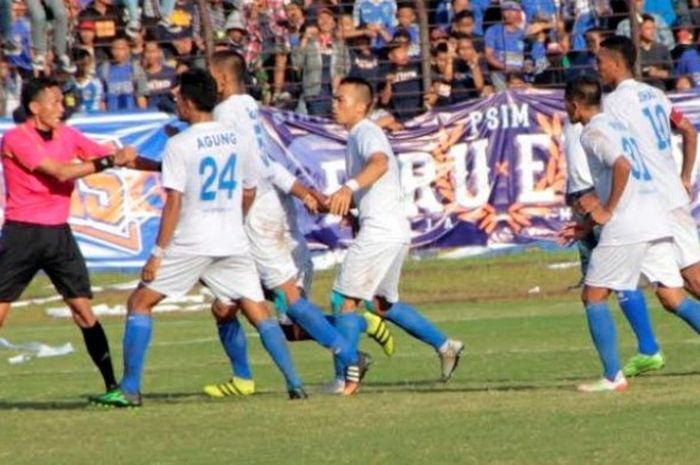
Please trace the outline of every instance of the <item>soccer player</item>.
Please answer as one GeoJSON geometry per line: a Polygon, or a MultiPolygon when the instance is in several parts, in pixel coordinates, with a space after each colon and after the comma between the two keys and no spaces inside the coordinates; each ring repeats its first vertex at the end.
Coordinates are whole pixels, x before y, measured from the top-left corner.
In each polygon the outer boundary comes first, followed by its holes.
{"type": "MultiPolygon", "coordinates": [[[[213,112],[215,120],[256,141],[257,156],[266,168],[266,175],[261,179],[256,199],[245,219],[245,229],[251,245],[251,251],[264,287],[274,292],[279,309],[316,341],[333,352],[343,363],[346,368],[343,379],[350,385],[357,385],[368,363],[366,357],[349,344],[325,317],[320,309],[306,299],[303,282],[311,279],[310,259],[304,238],[297,225],[293,196],[299,197],[311,210],[318,210],[317,197],[282,166],[268,157],[263,148],[263,129],[259,119],[257,103],[244,90],[245,61],[238,53],[230,51],[222,51],[212,55],[211,69],[222,100],[213,112]],[[301,267],[299,263],[309,265],[301,267]]],[[[224,308],[218,301],[213,307],[221,341],[232,363],[234,377],[226,383],[204,386],[205,393],[214,397],[250,394],[254,392],[254,384],[247,360],[244,337],[233,308],[224,308]]]]}
{"type": "MultiPolygon", "coordinates": [[[[347,182],[329,198],[329,213],[346,217],[354,200],[359,212],[359,233],[349,248],[335,281],[331,298],[336,328],[356,347],[361,326],[361,318],[355,313],[362,300],[368,308],[434,348],[441,359],[442,379],[446,381],[452,376],[464,347],[462,342],[449,339],[413,307],[398,300],[398,287],[401,269],[410,241],[410,226],[403,207],[398,163],[386,136],[381,129],[367,118],[374,100],[372,87],[365,80],[358,78],[344,78],[334,94],[333,113],[336,121],[348,130],[346,161],[347,182]]],[[[337,391],[346,394],[354,393],[357,386],[343,386],[341,379],[336,378],[337,391]]]]}
{"type": "MultiPolygon", "coordinates": [[[[623,374],[628,377],[637,376],[646,372],[663,369],[665,362],[654,333],[644,295],[640,289],[619,291],[617,294],[619,305],[633,330],[638,342],[638,353],[629,360],[623,368],[623,374]]],[[[567,187],[566,201],[568,205],[573,207],[580,198],[595,190],[587,158],[580,141],[580,137],[583,127],[580,123],[573,124],[568,120],[564,128],[564,139],[567,170],[567,187]]],[[[600,233],[600,227],[595,227],[589,233],[577,240],[580,257],[583,283],[593,249],[596,247],[600,233]]],[[[582,226],[586,223],[587,218],[573,209],[575,221],[582,226]]]]}
{"type": "Polygon", "coordinates": [[[584,76],[568,82],[565,93],[566,110],[571,121],[584,124],[581,141],[590,169],[595,192],[583,195],[577,202],[577,208],[589,215],[588,227],[572,226],[565,229],[562,236],[570,238],[589,232],[594,225],[602,226],[598,244],[593,251],[586,273],[582,299],[584,303],[590,333],[603,365],[603,379],[577,387],[582,392],[599,392],[622,391],[629,385],[620,368],[615,325],[606,300],[612,291],[636,290],[640,274],[656,285],[656,294],[663,306],[670,311],[677,311],[688,303],[683,291],[683,280],[674,259],[672,233],[664,200],[650,170],[640,152],[640,144],[624,123],[601,110],[602,88],[595,78],[584,76]]]}
{"type": "Polygon", "coordinates": [[[6,196],[5,219],[0,240],[0,327],[4,321],[12,303],[18,299],[39,270],[44,271],[71,311],[75,322],[82,331],[87,350],[102,376],[107,392],[117,388],[107,338],[89,303],[92,296],[90,280],[84,259],[68,224],[71,196],[74,190],[75,180],[114,166],[123,166],[134,162],[137,153],[129,147],[117,151],[114,147],[94,142],[75,129],[62,123],[64,111],[62,94],[58,82],[47,78],[36,78],[28,81],[22,90],[21,103],[28,120],[5,133],[2,142],[2,164],[4,173],[6,196]]]}
{"type": "MultiPolygon", "coordinates": [[[[636,60],[636,51],[631,40],[625,37],[613,36],[603,41],[597,57],[598,71],[603,84],[614,89],[604,100],[604,111],[626,123],[639,144],[641,156],[659,190],[663,195],[669,212],[677,260],[687,290],[696,298],[700,298],[700,248],[696,226],[690,211],[689,194],[692,190],[692,173],[695,163],[697,144],[697,132],[692,124],[669,100],[662,91],[633,79],[631,71],[636,60]],[[683,159],[679,177],[672,150],[671,125],[681,133],[683,144],[683,159]]],[[[675,314],[700,334],[700,304],[688,298],[683,306],[675,310],[675,314]]]]}
{"type": "Polygon", "coordinates": [[[215,81],[205,70],[190,70],[181,75],[175,96],[178,116],[191,126],[167,142],[163,159],[163,185],[166,190],[166,198],[156,244],[141,273],[142,282],[127,300],[128,312],[124,337],[124,376],[119,390],[92,399],[96,404],[119,407],[141,406],[141,378],[152,329],[151,311],[154,306],[167,296],[183,295],[200,280],[223,302],[236,301],[246,316],[259,332],[263,345],[284,375],[291,399],[306,398],[305,393],[294,367],[279,325],[270,315],[264,304],[262,291],[243,226],[243,216],[253,202],[262,164],[255,151],[255,142],[246,133],[239,133],[213,120],[212,112],[217,102],[217,89],[215,81]]]}

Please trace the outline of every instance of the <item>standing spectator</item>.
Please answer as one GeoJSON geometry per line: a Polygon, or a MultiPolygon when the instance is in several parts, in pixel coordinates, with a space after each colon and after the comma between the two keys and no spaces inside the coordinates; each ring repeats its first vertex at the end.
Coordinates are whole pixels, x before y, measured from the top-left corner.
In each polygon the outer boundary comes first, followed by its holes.
{"type": "Polygon", "coordinates": [[[318,116],[330,115],[333,92],[342,78],[350,72],[351,64],[349,50],[343,42],[335,39],[336,29],[336,24],[333,11],[326,6],[318,11],[316,27],[308,24],[300,45],[296,50],[293,56],[294,66],[302,75],[302,99],[309,114],[318,116]]]}
{"type": "Polygon", "coordinates": [[[423,112],[423,88],[419,63],[411,61],[408,52],[408,42],[392,41],[388,47],[389,64],[385,73],[386,81],[380,97],[381,104],[388,107],[401,123],[423,112]]]}
{"type": "Polygon", "coordinates": [[[506,86],[505,73],[521,73],[524,69],[524,42],[525,36],[524,31],[519,25],[522,11],[520,5],[513,1],[506,1],[501,4],[502,16],[502,23],[494,25],[487,29],[485,37],[485,57],[490,69],[490,79],[497,91],[505,90],[506,86]]]}
{"type": "Polygon", "coordinates": [[[425,100],[428,109],[438,108],[450,105],[453,101],[453,87],[454,69],[453,71],[454,54],[453,50],[446,44],[441,44],[433,53],[433,64],[431,80],[432,84],[430,92],[426,93],[425,100]]]}
{"type": "Polygon", "coordinates": [[[545,54],[546,63],[544,69],[535,75],[533,82],[536,86],[551,87],[560,87],[566,84],[566,71],[563,65],[564,52],[562,46],[556,42],[549,42],[546,47],[545,54]]]}
{"type": "Polygon", "coordinates": [[[376,36],[374,44],[375,48],[380,48],[390,41],[392,36],[391,32],[397,23],[396,17],[397,9],[397,5],[396,0],[356,0],[353,10],[354,23],[356,27],[368,27],[376,36]]]}
{"type": "Polygon", "coordinates": [[[572,50],[568,55],[569,63],[569,67],[566,72],[567,80],[572,80],[579,76],[586,75],[594,75],[596,72],[596,57],[601,43],[605,37],[605,31],[599,27],[594,27],[585,32],[586,47],[585,51],[572,50]]]}
{"type": "Polygon", "coordinates": [[[79,94],[79,106],[78,111],[83,112],[95,112],[104,110],[104,90],[103,83],[95,75],[95,68],[92,55],[86,49],[76,49],[75,59],[77,67],[76,78],[76,83],[79,94]]]}
{"type": "Polygon", "coordinates": [[[227,39],[227,47],[235,51],[245,57],[247,48],[247,30],[241,13],[237,11],[233,11],[228,17],[226,21],[225,27],[227,39]]]}
{"type": "Polygon", "coordinates": [[[644,0],[644,12],[648,14],[654,14],[661,17],[667,25],[675,25],[677,17],[672,0],[644,0]]]}
{"type": "Polygon", "coordinates": [[[687,75],[691,77],[695,83],[700,83],[700,50],[698,50],[698,45],[696,45],[685,49],[675,63],[673,75],[678,76],[687,75]]]}
{"type": "Polygon", "coordinates": [[[483,36],[484,32],[483,25],[484,15],[492,0],[442,0],[437,7],[436,14],[436,19],[435,23],[445,30],[449,28],[454,22],[456,17],[463,11],[471,11],[474,22],[474,33],[479,36],[483,36]]]}
{"type": "Polygon", "coordinates": [[[452,34],[457,33],[472,39],[474,47],[481,53],[484,51],[484,37],[476,32],[476,27],[475,18],[473,12],[469,10],[464,10],[456,15],[452,23],[451,30],[452,34]]]}
{"type": "Polygon", "coordinates": [[[20,100],[22,84],[22,78],[16,67],[12,66],[5,60],[0,60],[0,117],[12,117],[13,113],[20,105],[20,100]]]}
{"type": "Polygon", "coordinates": [[[165,65],[163,53],[157,41],[153,40],[145,41],[143,62],[149,89],[148,108],[171,113],[175,113],[175,103],[172,94],[172,90],[176,84],[177,74],[175,68],[165,65]]]}
{"type": "Polygon", "coordinates": [[[29,9],[31,24],[31,39],[34,52],[32,62],[32,69],[37,73],[46,71],[46,62],[48,50],[48,38],[47,31],[48,27],[47,10],[51,11],[54,47],[58,63],[59,69],[67,73],[73,73],[77,70],[68,55],[68,13],[63,0],[25,0],[29,9]]]}
{"type": "MultiPolygon", "coordinates": [[[[651,15],[654,19],[656,26],[657,35],[655,40],[667,46],[669,50],[673,49],[675,46],[675,42],[672,31],[668,25],[661,16],[651,13],[651,15]]],[[[619,23],[616,30],[616,35],[631,37],[631,28],[629,18],[626,18],[619,23]]],[[[642,15],[646,12],[644,8],[644,0],[628,0],[636,2],[635,3],[637,23],[641,26],[643,19],[642,15]]]]}
{"type": "Polygon", "coordinates": [[[572,49],[577,51],[586,49],[585,32],[593,28],[607,29],[607,17],[612,14],[612,9],[610,4],[610,0],[572,0],[564,3],[564,18],[573,21],[571,33],[571,45],[572,49]]]}
{"type": "Polygon", "coordinates": [[[12,27],[13,19],[13,0],[0,0],[0,29],[2,34],[3,48],[3,52],[5,56],[19,56],[22,52],[22,44],[15,40],[12,27]]]}
{"type": "Polygon", "coordinates": [[[528,50],[528,54],[533,66],[532,74],[535,76],[545,70],[548,66],[549,62],[546,55],[547,46],[551,39],[551,35],[553,24],[551,17],[546,13],[536,13],[532,19],[532,22],[528,28],[528,36],[526,40],[526,47],[528,50]]]}
{"type": "Polygon", "coordinates": [[[654,40],[657,37],[654,17],[648,14],[644,14],[642,24],[640,28],[640,40],[639,59],[641,64],[642,76],[645,82],[664,91],[666,90],[666,81],[671,77],[671,69],[673,65],[669,49],[664,45],[654,40]]]}
{"type": "MultiPolygon", "coordinates": [[[[128,37],[133,37],[141,30],[141,15],[138,4],[138,0],[122,0],[126,8],[128,20],[125,31],[128,37]]],[[[161,0],[157,5],[160,10],[155,13],[161,18],[160,25],[169,32],[175,33],[179,32],[179,25],[173,24],[171,18],[176,6],[176,0],[161,0]]]]}
{"type": "Polygon", "coordinates": [[[105,86],[106,92],[106,111],[143,109],[147,108],[148,85],[146,77],[142,67],[138,63],[131,61],[129,42],[125,36],[115,38],[112,44],[111,51],[112,62],[105,62],[99,67],[98,74],[105,86]]]}
{"type": "Polygon", "coordinates": [[[32,71],[31,60],[31,25],[27,15],[27,6],[22,2],[12,2],[11,11],[11,44],[5,43],[5,46],[11,48],[10,53],[5,52],[5,58],[12,67],[19,71],[32,71]],[[15,48],[15,46],[19,47],[19,54],[15,48]]]}
{"type": "Polygon", "coordinates": [[[521,5],[528,23],[534,22],[536,18],[547,18],[552,23],[556,18],[558,10],[556,5],[555,0],[522,0],[521,5]]]}
{"type": "Polygon", "coordinates": [[[397,27],[393,30],[394,34],[398,30],[402,30],[408,33],[410,40],[409,55],[413,58],[420,56],[420,30],[418,24],[416,23],[417,15],[413,3],[401,3],[398,5],[397,18],[397,27]]]}
{"type": "Polygon", "coordinates": [[[350,49],[351,57],[351,67],[350,76],[361,78],[369,82],[376,94],[377,88],[380,81],[380,65],[378,56],[374,53],[374,49],[371,46],[371,41],[369,37],[364,35],[357,37],[351,41],[352,45],[350,49]]]}
{"type": "Polygon", "coordinates": [[[456,57],[454,65],[454,72],[452,90],[452,101],[455,103],[478,97],[481,93],[485,84],[484,75],[481,67],[480,56],[476,50],[472,40],[467,37],[460,37],[457,42],[456,57]]]}
{"type": "Polygon", "coordinates": [[[292,53],[300,45],[302,37],[302,29],[306,23],[306,16],[302,8],[303,4],[300,0],[292,0],[286,5],[287,19],[287,25],[288,31],[287,35],[289,50],[292,53]]]}
{"type": "Polygon", "coordinates": [[[101,49],[104,53],[108,52],[114,39],[124,31],[124,25],[123,21],[124,15],[122,9],[114,5],[112,0],[94,0],[84,9],[80,13],[78,17],[79,21],[91,21],[94,26],[95,33],[94,38],[94,47],[101,49]]]}

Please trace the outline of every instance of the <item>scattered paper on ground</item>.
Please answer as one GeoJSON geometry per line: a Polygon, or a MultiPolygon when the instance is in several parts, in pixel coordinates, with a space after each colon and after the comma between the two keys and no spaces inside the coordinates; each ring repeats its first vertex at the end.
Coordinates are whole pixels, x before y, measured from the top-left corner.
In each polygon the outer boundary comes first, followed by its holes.
{"type": "Polygon", "coordinates": [[[547,265],[547,268],[553,270],[561,270],[573,268],[580,266],[578,261],[571,261],[569,262],[562,262],[550,264],[547,265]]]}
{"type": "Polygon", "coordinates": [[[7,359],[9,363],[14,364],[23,363],[35,357],[42,358],[66,355],[74,352],[74,348],[70,342],[59,346],[52,346],[39,342],[32,342],[21,344],[14,344],[3,338],[0,338],[0,349],[20,352],[20,354],[7,359]]]}

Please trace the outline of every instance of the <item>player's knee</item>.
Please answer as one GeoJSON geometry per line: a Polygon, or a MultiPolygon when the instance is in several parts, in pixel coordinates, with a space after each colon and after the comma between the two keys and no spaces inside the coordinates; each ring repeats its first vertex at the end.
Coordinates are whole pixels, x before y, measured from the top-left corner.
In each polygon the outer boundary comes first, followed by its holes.
{"type": "Polygon", "coordinates": [[[385,297],[379,296],[375,296],[373,300],[370,301],[366,300],[364,302],[366,309],[380,316],[384,317],[386,313],[391,309],[392,303],[388,301],[385,297]]]}
{"type": "Polygon", "coordinates": [[[360,302],[348,297],[334,290],[331,294],[331,308],[333,315],[337,316],[343,313],[348,313],[356,310],[358,302],[360,302]]]}
{"type": "Polygon", "coordinates": [[[238,306],[234,303],[225,303],[217,299],[212,303],[211,310],[212,315],[217,322],[218,323],[222,323],[233,320],[236,316],[238,310],[238,306]]]}
{"type": "Polygon", "coordinates": [[[681,289],[659,288],[657,291],[657,296],[661,304],[664,309],[670,312],[675,312],[685,297],[685,295],[681,289]]]}
{"type": "Polygon", "coordinates": [[[691,272],[684,272],[683,276],[685,287],[689,293],[691,293],[695,298],[700,298],[700,265],[698,266],[693,266],[691,272]]]}

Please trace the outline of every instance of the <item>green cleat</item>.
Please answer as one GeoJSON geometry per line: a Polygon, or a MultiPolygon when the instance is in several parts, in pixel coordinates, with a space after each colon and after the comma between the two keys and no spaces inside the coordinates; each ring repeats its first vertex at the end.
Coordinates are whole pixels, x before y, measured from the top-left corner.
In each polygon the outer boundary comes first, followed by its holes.
{"type": "Polygon", "coordinates": [[[97,396],[91,396],[89,399],[90,403],[98,406],[112,408],[130,408],[141,407],[142,403],[140,394],[132,395],[125,393],[119,389],[115,389],[105,393],[105,394],[97,396]]]}
{"type": "Polygon", "coordinates": [[[210,397],[215,398],[220,398],[232,396],[248,396],[254,394],[255,390],[255,384],[253,380],[251,380],[234,377],[232,379],[224,383],[207,385],[203,388],[205,394],[210,397]]]}
{"type": "Polygon", "coordinates": [[[392,356],[395,352],[395,348],[394,339],[385,321],[376,315],[370,312],[364,312],[362,316],[363,316],[367,324],[366,334],[380,345],[387,356],[392,356]]]}
{"type": "Polygon", "coordinates": [[[626,377],[635,377],[647,372],[661,370],[665,365],[665,361],[662,352],[658,352],[653,355],[636,354],[624,365],[623,372],[626,377]]]}

